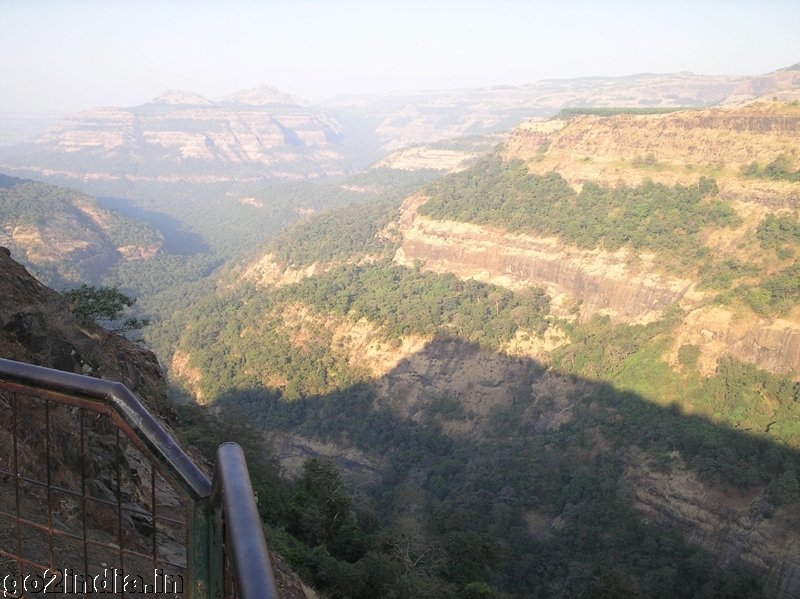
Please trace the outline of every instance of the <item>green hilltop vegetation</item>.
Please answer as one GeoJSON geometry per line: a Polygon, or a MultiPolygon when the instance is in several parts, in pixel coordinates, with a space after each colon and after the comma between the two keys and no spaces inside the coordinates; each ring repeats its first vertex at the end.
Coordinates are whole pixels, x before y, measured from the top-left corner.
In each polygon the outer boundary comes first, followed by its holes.
{"type": "Polygon", "coordinates": [[[742,173],[749,178],[761,178],[779,181],[795,182],[800,181],[800,168],[793,172],[791,169],[792,161],[788,156],[781,154],[773,161],[761,168],[757,162],[753,162],[742,169],[742,173]]]}
{"type": "Polygon", "coordinates": [[[81,225],[100,229],[101,225],[95,222],[75,205],[79,204],[84,206],[89,210],[99,212],[103,218],[102,233],[117,247],[140,245],[160,245],[161,239],[154,230],[144,223],[128,218],[117,212],[104,210],[94,198],[78,191],[36,182],[8,177],[4,180],[16,179],[14,185],[0,185],[0,213],[5,222],[21,225],[43,226],[52,221],[58,222],[58,217],[66,213],[77,217],[81,225]]]}
{"type": "Polygon", "coordinates": [[[679,107],[653,107],[565,107],[553,118],[556,119],[568,120],[580,115],[608,116],[625,115],[644,115],[665,114],[680,111],[696,109],[697,108],[689,106],[679,107]]]}
{"type": "Polygon", "coordinates": [[[395,199],[382,199],[329,211],[309,220],[298,222],[268,243],[266,248],[280,262],[292,267],[308,266],[316,262],[324,263],[345,261],[357,258],[362,255],[374,255],[391,256],[398,247],[398,241],[386,235],[380,235],[382,231],[395,217],[401,201],[395,199]]]}

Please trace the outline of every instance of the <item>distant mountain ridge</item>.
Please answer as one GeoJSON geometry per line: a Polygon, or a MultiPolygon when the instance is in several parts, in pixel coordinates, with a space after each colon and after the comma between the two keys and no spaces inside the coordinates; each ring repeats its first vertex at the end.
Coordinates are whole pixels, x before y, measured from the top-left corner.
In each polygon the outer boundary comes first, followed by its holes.
{"type": "Polygon", "coordinates": [[[170,90],[141,106],[126,108],[97,108],[67,116],[34,140],[0,150],[0,167],[9,173],[47,178],[51,182],[90,181],[128,184],[181,182],[202,183],[233,181],[284,181],[333,177],[358,171],[392,151],[409,146],[459,137],[507,131],[526,119],[549,118],[565,107],[707,107],[715,105],[741,104],[760,99],[790,101],[800,98],[800,72],[791,67],[756,77],[648,73],[619,77],[589,77],[566,80],[545,80],[529,85],[366,95],[338,96],[316,105],[266,85],[234,93],[215,102],[191,91],[170,90]]]}
{"type": "Polygon", "coordinates": [[[738,76],[703,76],[690,73],[668,74],[652,74],[647,73],[621,77],[589,77],[565,80],[545,80],[521,86],[497,86],[468,90],[439,90],[370,96],[339,96],[326,101],[324,105],[335,111],[345,109],[355,112],[367,113],[378,122],[376,132],[384,144],[384,149],[392,150],[417,143],[425,143],[458,136],[509,130],[525,119],[551,117],[568,106],[604,106],[627,107],[653,106],[666,107],[704,107],[720,103],[747,78],[738,76]]]}
{"type": "Polygon", "coordinates": [[[95,180],[136,182],[187,182],[196,183],[255,179],[278,180],[311,179],[344,174],[347,157],[339,146],[342,136],[342,126],[328,110],[295,102],[290,96],[266,85],[213,102],[194,92],[179,90],[167,91],[144,105],[128,108],[97,108],[67,116],[31,142],[5,150],[7,171],[37,173],[39,177],[55,177],[64,180],[95,180]]]}

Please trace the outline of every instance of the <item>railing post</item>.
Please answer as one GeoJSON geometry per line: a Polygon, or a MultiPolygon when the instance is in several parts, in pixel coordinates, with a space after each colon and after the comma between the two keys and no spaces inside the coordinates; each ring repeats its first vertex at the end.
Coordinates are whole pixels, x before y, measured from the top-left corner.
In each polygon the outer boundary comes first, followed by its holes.
{"type": "Polygon", "coordinates": [[[224,598],[226,593],[225,584],[223,546],[224,542],[223,533],[222,517],[221,512],[213,508],[210,498],[207,500],[208,506],[209,546],[211,593],[213,598],[224,598]]]}
{"type": "Polygon", "coordinates": [[[220,545],[216,540],[215,515],[208,498],[202,498],[189,507],[187,517],[188,526],[187,545],[187,564],[188,576],[191,585],[190,594],[190,599],[217,599],[222,597],[222,572],[221,549],[220,545]]]}

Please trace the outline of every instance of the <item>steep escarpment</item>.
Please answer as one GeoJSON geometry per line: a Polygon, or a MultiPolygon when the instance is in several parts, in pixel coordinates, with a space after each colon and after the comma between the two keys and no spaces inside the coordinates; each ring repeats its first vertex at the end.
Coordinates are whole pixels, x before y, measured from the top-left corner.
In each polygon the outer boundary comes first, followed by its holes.
{"type": "MultiPolygon", "coordinates": [[[[711,375],[720,356],[727,354],[782,375],[800,370],[797,342],[800,327],[794,310],[766,313],[753,299],[761,285],[792,262],[769,251],[772,236],[765,224],[776,213],[789,224],[786,208],[795,208],[800,200],[800,183],[794,179],[800,163],[795,157],[800,144],[800,105],[753,104],[744,108],[688,111],[657,115],[576,116],[572,120],[521,124],[500,151],[506,161],[522,160],[526,173],[520,181],[499,171],[472,187],[477,175],[461,174],[461,182],[433,191],[434,205],[422,196],[408,199],[397,223],[404,237],[395,259],[408,266],[417,262],[437,272],[448,272],[517,289],[530,285],[547,288],[556,314],[576,313],[583,322],[598,314],[610,316],[613,321],[635,323],[657,319],[668,305],[677,305],[687,312],[669,359],[674,366],[679,346],[689,343],[700,348],[700,370],[711,375]],[[702,184],[713,176],[714,193],[696,205],[700,208],[724,199],[737,216],[698,227],[700,214],[672,219],[644,194],[630,192],[660,185],[676,190],[702,184]],[[608,189],[629,189],[627,197],[598,208],[599,193],[593,185],[608,189]],[[558,188],[562,180],[580,192],[558,188]],[[547,194],[560,193],[557,205],[547,194]],[[525,191],[525,186],[536,184],[538,191],[525,191]],[[731,265],[744,269],[733,275],[731,265]]],[[[669,208],[675,216],[687,205],[678,203],[669,208]]]]}
{"type": "Polygon", "coordinates": [[[624,476],[634,495],[636,508],[648,521],[678,530],[694,543],[707,548],[718,556],[719,564],[724,567],[740,560],[749,564],[764,582],[764,595],[772,597],[792,597],[800,593],[800,563],[797,555],[798,545],[796,535],[799,522],[793,505],[786,505],[774,512],[768,505],[770,493],[751,490],[746,492],[725,490],[704,485],[683,463],[679,454],[670,455],[670,472],[663,472],[647,463],[647,456],[632,451],[627,457],[631,464],[624,476]]]}
{"type": "Polygon", "coordinates": [[[800,371],[800,324],[794,312],[779,318],[765,318],[751,312],[732,311],[720,305],[710,306],[717,293],[699,285],[697,278],[690,276],[670,276],[651,254],[636,254],[627,248],[612,252],[600,250],[582,250],[565,244],[556,238],[509,234],[502,231],[467,223],[432,220],[416,213],[415,208],[421,200],[415,197],[406,203],[402,222],[403,241],[395,256],[397,263],[409,266],[420,263],[434,272],[453,273],[462,278],[479,280],[512,289],[523,289],[532,285],[545,288],[552,299],[553,314],[568,317],[576,314],[583,323],[597,315],[608,316],[615,322],[642,324],[662,318],[665,308],[676,304],[688,312],[677,337],[672,362],[680,345],[691,343],[701,348],[700,366],[703,373],[713,374],[719,356],[728,354],[776,373],[787,374],[800,371]]]}
{"type": "Polygon", "coordinates": [[[444,273],[451,272],[460,277],[479,280],[510,288],[522,289],[534,285],[547,287],[560,316],[579,312],[582,319],[587,320],[596,314],[609,315],[614,321],[647,322],[659,318],[666,307],[676,302],[688,305],[696,304],[704,295],[695,291],[693,281],[663,274],[653,263],[653,256],[640,256],[635,267],[631,267],[634,254],[626,249],[611,252],[570,247],[554,237],[536,237],[524,235],[514,235],[468,223],[432,220],[418,214],[415,209],[424,198],[410,198],[404,205],[405,212],[400,221],[403,240],[394,260],[409,267],[416,261],[422,261],[426,269],[444,273]]]}

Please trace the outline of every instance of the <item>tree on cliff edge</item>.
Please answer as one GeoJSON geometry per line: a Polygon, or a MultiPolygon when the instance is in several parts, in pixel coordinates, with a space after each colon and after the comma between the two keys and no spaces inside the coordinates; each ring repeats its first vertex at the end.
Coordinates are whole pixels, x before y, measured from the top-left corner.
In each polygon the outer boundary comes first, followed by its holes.
{"type": "Polygon", "coordinates": [[[66,290],[61,293],[67,300],[73,314],[84,324],[93,323],[110,323],[109,330],[114,333],[121,334],[134,330],[140,330],[149,324],[149,320],[130,317],[123,319],[124,311],[132,306],[137,301],[122,293],[115,287],[97,287],[84,284],[76,289],[66,290]]]}

